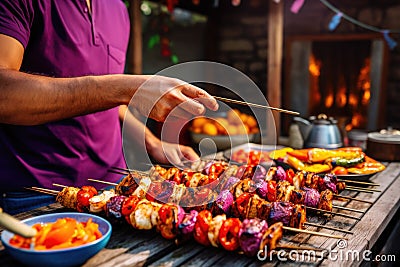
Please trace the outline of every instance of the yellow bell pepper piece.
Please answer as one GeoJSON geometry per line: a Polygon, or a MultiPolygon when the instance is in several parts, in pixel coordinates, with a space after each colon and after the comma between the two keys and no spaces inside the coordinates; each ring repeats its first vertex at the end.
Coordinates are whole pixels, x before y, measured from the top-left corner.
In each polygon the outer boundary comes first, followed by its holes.
{"type": "Polygon", "coordinates": [[[276,159],[275,160],[280,158],[284,158],[286,156],[287,152],[292,151],[293,151],[293,148],[287,147],[277,150],[272,151],[269,153],[269,157],[272,159],[276,159]]]}
{"type": "Polygon", "coordinates": [[[303,170],[308,172],[319,173],[329,172],[331,169],[332,168],[328,165],[326,164],[322,164],[316,163],[318,164],[306,165],[303,170]]]}
{"type": "Polygon", "coordinates": [[[356,158],[361,156],[361,153],[357,151],[334,150],[330,150],[317,148],[312,148],[308,153],[308,158],[310,162],[322,162],[329,159],[334,158],[338,158],[351,159],[356,158]]]}
{"type": "Polygon", "coordinates": [[[326,164],[306,164],[295,157],[287,155],[286,159],[288,164],[297,170],[301,171],[305,171],[309,172],[318,173],[328,172],[331,170],[331,166],[330,166],[326,164]]]}

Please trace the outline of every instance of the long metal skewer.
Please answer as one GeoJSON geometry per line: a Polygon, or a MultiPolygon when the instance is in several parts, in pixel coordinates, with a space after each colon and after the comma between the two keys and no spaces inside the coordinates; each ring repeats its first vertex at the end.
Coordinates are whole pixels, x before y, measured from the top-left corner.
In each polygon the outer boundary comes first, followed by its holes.
{"type": "Polygon", "coordinates": [[[348,240],[348,238],[343,236],[334,235],[325,233],[318,232],[307,230],[300,229],[284,226],[283,227],[284,230],[288,230],[294,232],[310,234],[320,236],[328,237],[338,239],[343,239],[348,240]]]}
{"type": "Polygon", "coordinates": [[[110,185],[114,185],[115,186],[119,184],[111,182],[110,182],[94,179],[90,178],[86,179],[89,181],[102,183],[110,185]]]}
{"type": "Polygon", "coordinates": [[[306,222],[303,224],[310,226],[321,228],[323,228],[331,230],[343,232],[348,234],[352,234],[354,233],[348,230],[342,229],[337,228],[324,225],[317,224],[308,222],[306,222]]]}
{"type": "Polygon", "coordinates": [[[359,189],[349,188],[346,186],[347,187],[343,190],[352,191],[366,193],[374,194],[373,193],[375,192],[366,190],[359,189]]]}
{"type": "Polygon", "coordinates": [[[256,107],[259,108],[275,110],[276,111],[293,115],[298,115],[301,113],[297,112],[283,109],[267,106],[253,103],[244,102],[244,101],[235,100],[227,98],[216,96],[212,96],[216,99],[225,102],[243,105],[256,107]]]}
{"type": "MultiPolygon", "coordinates": [[[[140,174],[147,175],[149,174],[146,172],[134,170],[126,168],[115,167],[111,167],[112,170],[109,170],[109,172],[117,173],[123,175],[125,175],[129,173],[130,172],[136,172],[140,174]]],[[[346,185],[345,190],[363,192],[369,193],[376,192],[381,192],[380,190],[374,189],[364,188],[351,186],[347,186],[346,185]]]]}
{"type": "Polygon", "coordinates": [[[25,187],[26,190],[28,190],[42,193],[56,196],[59,192],[59,191],[42,188],[34,187],[25,187]]]}
{"type": "Polygon", "coordinates": [[[69,186],[67,186],[55,183],[51,184],[54,186],[65,188],[69,186]]]}
{"type": "MultiPolygon", "coordinates": [[[[328,237],[339,239],[347,239],[346,237],[333,235],[329,234],[323,233],[307,230],[305,230],[289,227],[284,226],[283,229],[290,231],[309,234],[328,237]]],[[[31,188],[25,188],[25,189],[43,193],[47,194],[56,195],[60,192],[59,191],[43,188],[33,187],[29,187],[31,188]]],[[[311,226],[315,226],[317,227],[324,228],[337,231],[341,231],[346,233],[353,234],[352,232],[345,230],[335,228],[327,226],[322,225],[318,225],[310,223],[305,223],[311,226]]],[[[88,180],[92,181],[105,183],[110,184],[115,184],[116,183],[112,183],[99,180],[91,179],[89,178],[88,180]]],[[[52,184],[55,186],[63,187],[64,188],[68,186],[57,184],[52,184]]]]}
{"type": "MultiPolygon", "coordinates": [[[[317,211],[324,212],[322,213],[327,213],[340,216],[349,218],[354,219],[359,219],[361,218],[351,216],[349,215],[336,212],[328,211],[316,208],[306,207],[307,209],[311,209],[317,211]]],[[[100,180],[93,179],[89,178],[88,181],[90,181],[102,183],[112,185],[117,185],[117,183],[112,183],[100,180]]],[[[333,207],[338,208],[342,208],[346,210],[350,210],[352,211],[364,213],[364,211],[357,210],[344,207],[336,206],[333,207]]]]}
{"type": "Polygon", "coordinates": [[[345,189],[353,189],[362,191],[377,192],[382,192],[381,190],[368,188],[363,188],[351,186],[346,186],[345,189]]]}
{"type": "Polygon", "coordinates": [[[306,205],[306,209],[317,211],[324,213],[326,213],[339,216],[352,219],[358,220],[362,219],[361,218],[345,214],[329,211],[316,208],[308,207],[306,205]]]}
{"type": "Polygon", "coordinates": [[[355,184],[359,184],[373,186],[380,186],[380,184],[368,182],[357,181],[344,179],[338,179],[338,181],[343,182],[355,184]]]}
{"type": "Polygon", "coordinates": [[[331,206],[334,208],[344,210],[355,212],[361,213],[365,213],[365,211],[360,210],[351,208],[345,207],[334,205],[331,206]]]}
{"type": "Polygon", "coordinates": [[[341,198],[350,200],[355,201],[362,202],[370,204],[372,204],[375,202],[360,199],[358,198],[351,197],[339,195],[338,194],[334,194],[335,197],[337,198],[341,198]]]}
{"type": "Polygon", "coordinates": [[[116,170],[108,170],[109,173],[113,173],[123,175],[128,175],[129,173],[116,170]]]}
{"type": "MultiPolygon", "coordinates": [[[[124,173],[119,172],[119,174],[129,174],[130,172],[134,172],[144,175],[148,175],[148,173],[144,171],[135,170],[126,168],[116,167],[111,167],[111,169],[119,171],[121,171],[124,173]]],[[[109,170],[110,172],[112,171],[110,170],[109,170]]]]}

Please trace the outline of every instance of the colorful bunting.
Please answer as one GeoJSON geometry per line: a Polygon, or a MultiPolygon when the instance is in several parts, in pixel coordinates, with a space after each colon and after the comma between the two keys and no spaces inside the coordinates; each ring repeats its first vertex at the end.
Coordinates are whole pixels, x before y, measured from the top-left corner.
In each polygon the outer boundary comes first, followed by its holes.
{"type": "Polygon", "coordinates": [[[329,30],[332,31],[336,29],[340,22],[343,15],[341,12],[336,14],[332,17],[332,18],[329,24],[329,30]]]}
{"type": "Polygon", "coordinates": [[[292,13],[293,13],[297,14],[303,5],[305,1],[306,0],[294,0],[294,1],[290,9],[292,13]]]}
{"type": "Polygon", "coordinates": [[[388,45],[391,50],[395,48],[397,46],[397,42],[389,36],[389,31],[387,30],[385,30],[381,33],[383,33],[384,38],[386,41],[388,45]]]}

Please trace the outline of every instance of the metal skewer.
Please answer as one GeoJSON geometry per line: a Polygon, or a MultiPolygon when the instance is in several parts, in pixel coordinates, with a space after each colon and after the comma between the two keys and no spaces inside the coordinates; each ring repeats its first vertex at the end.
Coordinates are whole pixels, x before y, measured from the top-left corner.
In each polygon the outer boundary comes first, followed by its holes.
{"type": "Polygon", "coordinates": [[[276,111],[293,115],[298,115],[301,113],[297,112],[283,109],[267,106],[258,104],[250,103],[242,101],[236,100],[231,99],[217,96],[212,96],[216,99],[225,102],[243,105],[256,107],[259,108],[275,110],[276,111]]]}
{"type": "Polygon", "coordinates": [[[377,189],[363,188],[351,186],[346,186],[345,189],[349,189],[360,190],[360,192],[365,192],[363,191],[370,192],[382,192],[382,191],[377,189]]]}
{"type": "Polygon", "coordinates": [[[375,192],[359,189],[355,189],[346,187],[344,190],[351,191],[366,193],[368,193],[372,194],[375,192]]]}
{"type": "Polygon", "coordinates": [[[348,240],[348,238],[343,236],[334,235],[325,233],[318,232],[307,230],[300,229],[284,226],[283,225],[283,229],[286,230],[294,232],[310,234],[320,236],[328,237],[338,239],[343,239],[348,240]]]}
{"type": "Polygon", "coordinates": [[[111,185],[115,186],[119,184],[111,182],[110,182],[99,180],[94,179],[90,178],[86,179],[89,181],[102,183],[105,184],[111,185]]]}
{"type": "Polygon", "coordinates": [[[358,220],[362,219],[361,218],[345,214],[329,211],[316,208],[308,207],[306,205],[306,209],[308,209],[318,211],[324,213],[326,213],[334,215],[341,216],[347,218],[358,220]]]}
{"type": "MultiPolygon", "coordinates": [[[[328,237],[338,239],[348,239],[347,237],[329,234],[323,233],[307,230],[300,229],[284,226],[283,225],[283,229],[286,230],[294,232],[303,233],[320,236],[328,237]]],[[[31,187],[29,188],[25,188],[25,189],[39,192],[47,194],[56,195],[60,192],[59,191],[43,188],[35,187],[31,187]]],[[[343,230],[325,226],[317,225],[315,225],[311,223],[305,223],[312,226],[315,226],[330,229],[330,230],[341,231],[343,232],[353,234],[349,231],[343,230]]],[[[116,183],[112,183],[93,179],[88,178],[90,179],[87,180],[101,182],[103,183],[114,184],[116,183]]],[[[68,186],[57,184],[52,184],[55,186],[63,187],[64,188],[68,186]]]]}
{"type": "MultiPolygon", "coordinates": [[[[123,171],[118,173],[119,174],[128,174],[132,172],[136,172],[136,173],[144,175],[148,175],[148,173],[144,171],[135,170],[126,168],[116,167],[111,167],[111,169],[119,171],[123,171]]],[[[109,172],[112,172],[110,169],[109,172]]]]}
{"type": "Polygon", "coordinates": [[[335,205],[332,205],[333,208],[344,210],[355,212],[361,213],[365,213],[365,211],[354,209],[346,207],[339,206],[335,205]]]}
{"type": "Polygon", "coordinates": [[[108,170],[109,173],[113,173],[123,175],[128,175],[129,173],[128,172],[124,172],[116,170],[108,170]]]}
{"type": "MultiPolygon", "coordinates": [[[[333,214],[336,215],[353,219],[359,219],[361,218],[351,216],[349,215],[336,212],[328,211],[320,209],[308,207],[306,205],[306,208],[322,212],[327,213],[333,214]]],[[[118,183],[113,183],[100,180],[93,179],[89,178],[88,181],[97,182],[112,185],[116,186],[117,184],[118,183]]],[[[332,206],[339,209],[341,208],[345,210],[348,210],[357,212],[364,213],[364,211],[357,210],[344,207],[336,206],[332,206]]]]}
{"type": "Polygon", "coordinates": [[[54,186],[65,188],[69,186],[67,186],[55,183],[51,184],[54,186]]]}
{"type": "Polygon", "coordinates": [[[359,184],[373,186],[380,186],[380,184],[368,182],[357,181],[351,180],[342,179],[338,179],[338,181],[343,182],[355,184],[359,184]]]}
{"type": "Polygon", "coordinates": [[[280,245],[275,248],[277,249],[282,249],[299,250],[310,250],[319,251],[323,251],[325,250],[321,248],[307,247],[303,247],[288,245],[280,245]]]}
{"type": "Polygon", "coordinates": [[[338,195],[339,194],[334,194],[335,197],[340,198],[346,199],[354,201],[362,202],[370,204],[372,204],[375,202],[360,199],[346,196],[338,195]]]}
{"type": "Polygon", "coordinates": [[[306,222],[303,224],[310,226],[321,228],[323,228],[331,230],[343,232],[348,234],[352,234],[354,233],[348,230],[342,229],[337,228],[324,225],[317,224],[308,222],[306,222]]]}
{"type": "Polygon", "coordinates": [[[24,189],[38,192],[42,193],[56,196],[59,192],[59,191],[48,189],[36,187],[25,187],[24,189]]]}

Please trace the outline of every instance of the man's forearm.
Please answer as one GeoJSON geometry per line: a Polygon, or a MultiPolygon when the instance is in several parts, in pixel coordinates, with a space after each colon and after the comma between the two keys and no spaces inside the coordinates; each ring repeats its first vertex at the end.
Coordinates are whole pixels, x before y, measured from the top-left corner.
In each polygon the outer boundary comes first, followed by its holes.
{"type": "Polygon", "coordinates": [[[22,125],[35,125],[100,111],[115,107],[121,104],[127,104],[135,91],[146,78],[139,76],[129,78],[125,75],[88,76],[73,78],[53,78],[28,74],[13,70],[8,70],[4,69],[0,71],[0,123],[4,123],[22,125]]]}

